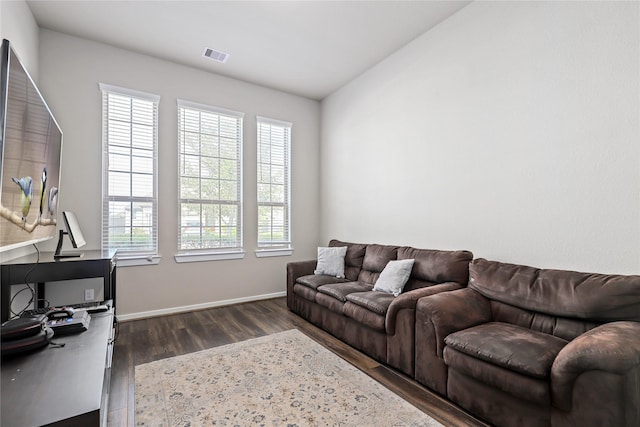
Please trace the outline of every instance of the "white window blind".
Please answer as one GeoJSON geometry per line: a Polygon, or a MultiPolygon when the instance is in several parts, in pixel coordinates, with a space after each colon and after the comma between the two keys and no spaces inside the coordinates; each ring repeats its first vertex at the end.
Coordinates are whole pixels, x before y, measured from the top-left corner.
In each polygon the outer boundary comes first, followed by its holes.
{"type": "Polygon", "coordinates": [[[257,116],[257,191],[258,213],[258,249],[264,249],[291,248],[290,217],[290,152],[292,123],[257,116]]]}
{"type": "Polygon", "coordinates": [[[103,101],[103,202],[102,225],[102,246],[104,250],[117,249],[120,255],[148,255],[157,253],[158,219],[157,210],[157,137],[159,96],[100,83],[103,101]]]}
{"type": "Polygon", "coordinates": [[[194,103],[178,99],[179,195],[179,210],[178,253],[242,251],[242,131],[243,113],[223,109],[194,103]]]}

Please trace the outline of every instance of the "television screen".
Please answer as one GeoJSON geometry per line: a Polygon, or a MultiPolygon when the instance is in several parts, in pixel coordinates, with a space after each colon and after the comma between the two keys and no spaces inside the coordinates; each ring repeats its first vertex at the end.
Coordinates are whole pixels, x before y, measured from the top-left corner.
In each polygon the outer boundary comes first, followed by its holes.
{"type": "Polygon", "coordinates": [[[59,187],[62,133],[42,96],[31,78],[6,39],[2,41],[0,117],[0,149],[2,153],[0,164],[0,252],[52,238],[56,234],[57,200],[59,187]]]}

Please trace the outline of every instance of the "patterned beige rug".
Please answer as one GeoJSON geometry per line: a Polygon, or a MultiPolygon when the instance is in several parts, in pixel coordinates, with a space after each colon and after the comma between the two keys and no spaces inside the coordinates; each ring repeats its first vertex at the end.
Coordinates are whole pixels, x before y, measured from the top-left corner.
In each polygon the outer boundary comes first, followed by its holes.
{"type": "Polygon", "coordinates": [[[251,425],[288,426],[442,426],[440,424],[350,364],[297,330],[291,330],[280,333],[136,366],[135,373],[136,425],[141,426],[246,426],[251,425]]]}

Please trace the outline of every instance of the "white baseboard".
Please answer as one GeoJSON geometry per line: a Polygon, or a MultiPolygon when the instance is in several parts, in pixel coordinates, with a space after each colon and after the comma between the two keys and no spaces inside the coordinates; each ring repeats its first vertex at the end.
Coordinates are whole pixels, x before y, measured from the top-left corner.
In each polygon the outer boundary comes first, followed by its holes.
{"type": "Polygon", "coordinates": [[[119,321],[127,321],[162,316],[211,308],[231,305],[241,303],[270,299],[286,296],[286,291],[233,299],[197,304],[186,306],[173,307],[164,309],[155,310],[126,314],[116,314],[119,321]]]}

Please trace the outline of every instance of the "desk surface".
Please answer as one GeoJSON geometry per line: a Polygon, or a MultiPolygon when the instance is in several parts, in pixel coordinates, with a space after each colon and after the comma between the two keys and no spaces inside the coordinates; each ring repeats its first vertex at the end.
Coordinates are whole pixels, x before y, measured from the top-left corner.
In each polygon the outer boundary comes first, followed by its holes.
{"type": "Polygon", "coordinates": [[[116,251],[114,250],[109,251],[93,250],[76,250],[84,255],[80,257],[61,258],[55,259],[54,256],[54,252],[40,252],[39,257],[37,253],[34,253],[7,261],[3,261],[1,265],[9,265],[32,264],[38,262],[39,264],[50,263],[68,263],[78,261],[88,261],[112,259],[115,257],[116,251]]]}
{"type": "Polygon", "coordinates": [[[108,345],[114,315],[110,312],[93,314],[87,331],[72,335],[54,336],[52,342],[65,343],[64,347],[57,348],[50,345],[33,353],[2,360],[1,373],[1,387],[2,395],[0,424],[4,426],[38,426],[59,422],[91,413],[93,418],[98,417],[101,405],[108,345]]]}

